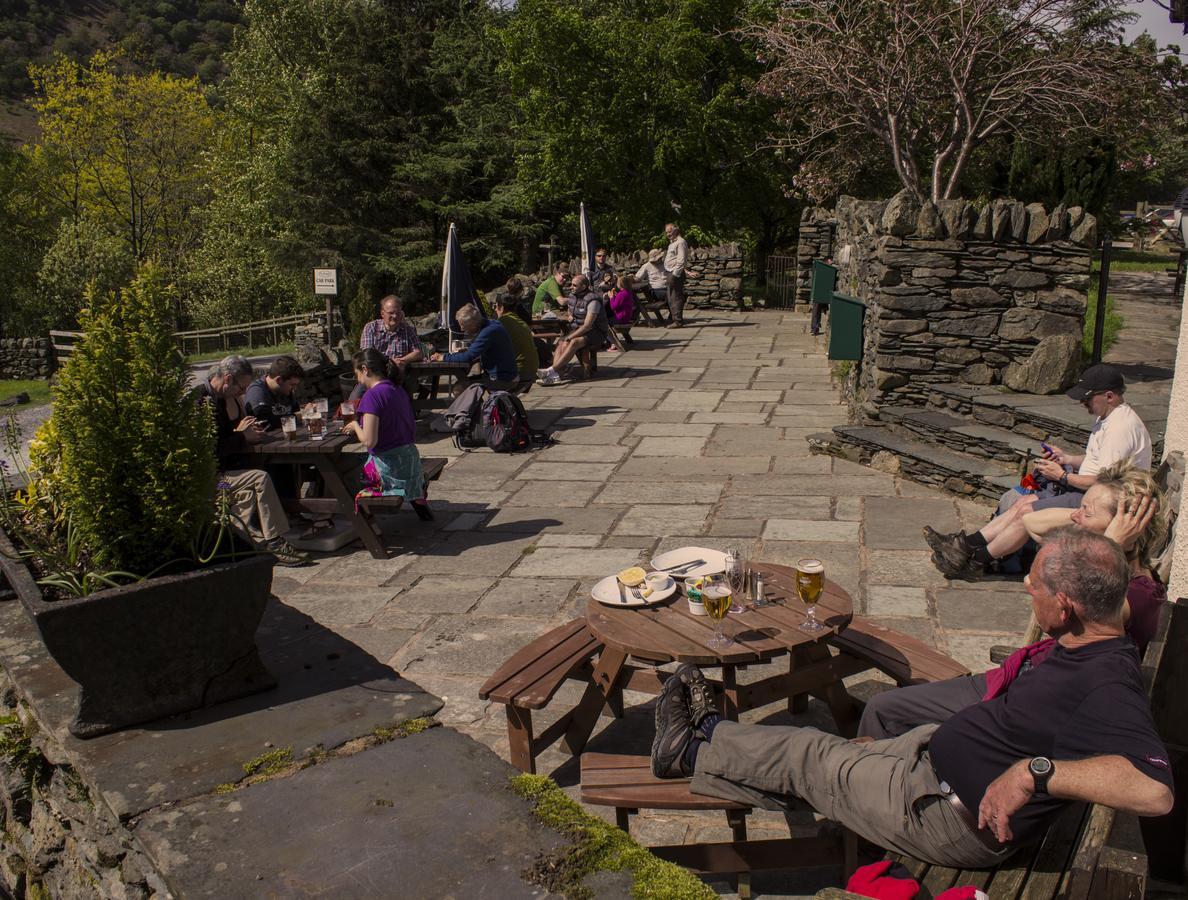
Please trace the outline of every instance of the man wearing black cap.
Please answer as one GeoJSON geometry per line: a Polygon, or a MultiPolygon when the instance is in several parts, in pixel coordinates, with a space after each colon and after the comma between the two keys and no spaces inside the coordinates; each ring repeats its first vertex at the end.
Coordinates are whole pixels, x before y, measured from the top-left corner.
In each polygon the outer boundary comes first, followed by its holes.
{"type": "Polygon", "coordinates": [[[1031,511],[1049,508],[1077,509],[1084,494],[1097,480],[1098,472],[1111,465],[1127,461],[1144,470],[1151,469],[1152,445],[1146,426],[1124,399],[1125,384],[1121,372],[1113,366],[1100,363],[1086,370],[1077,384],[1067,391],[1067,396],[1085,406],[1096,417],[1084,454],[1069,453],[1054,445],[1048,445],[1034,467],[1050,484],[1041,493],[1021,496],[1013,489],[1004,494],[999,506],[1000,514],[977,533],[942,534],[925,525],[924,536],[933,551],[932,561],[939,571],[950,577],[981,575],[992,561],[1009,556],[1025,545],[1029,537],[1021,518],[1031,511]]]}

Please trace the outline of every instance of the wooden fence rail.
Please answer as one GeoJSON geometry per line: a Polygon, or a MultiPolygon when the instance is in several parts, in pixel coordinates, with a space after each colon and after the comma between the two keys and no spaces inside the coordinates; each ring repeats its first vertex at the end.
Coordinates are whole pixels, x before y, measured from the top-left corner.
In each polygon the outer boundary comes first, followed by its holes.
{"type": "MultiPolygon", "coordinates": [[[[174,336],[183,355],[195,355],[216,350],[227,352],[245,349],[250,351],[257,346],[275,346],[293,337],[295,326],[325,319],[325,311],[317,310],[280,317],[212,328],[175,332],[174,336]]],[[[74,346],[83,333],[68,331],[50,331],[50,340],[56,359],[59,364],[73,352],[74,346]]],[[[334,310],[334,329],[340,336],[344,332],[340,310],[334,310]]]]}

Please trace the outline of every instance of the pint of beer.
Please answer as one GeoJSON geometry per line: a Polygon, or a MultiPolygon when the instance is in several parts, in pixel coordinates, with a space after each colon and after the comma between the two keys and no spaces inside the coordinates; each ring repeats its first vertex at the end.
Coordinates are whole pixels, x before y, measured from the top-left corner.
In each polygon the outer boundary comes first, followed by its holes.
{"type": "Polygon", "coordinates": [[[297,434],[297,424],[296,417],[290,415],[282,418],[281,423],[282,431],[286,440],[291,441],[296,440],[297,434]]]}
{"type": "Polygon", "coordinates": [[[796,587],[798,596],[806,608],[806,621],[799,626],[800,630],[813,634],[823,631],[826,627],[816,620],[816,606],[823,590],[824,578],[824,565],[819,559],[799,559],[796,565],[796,587]]]}

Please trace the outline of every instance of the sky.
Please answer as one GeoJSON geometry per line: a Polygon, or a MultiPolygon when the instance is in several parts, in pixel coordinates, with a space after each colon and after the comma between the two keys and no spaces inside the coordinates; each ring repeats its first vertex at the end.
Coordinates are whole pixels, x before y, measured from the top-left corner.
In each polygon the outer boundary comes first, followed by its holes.
{"type": "Polygon", "coordinates": [[[1132,0],[1130,5],[1140,18],[1127,29],[1127,38],[1130,39],[1146,31],[1152,35],[1160,47],[1176,43],[1181,49],[1181,56],[1188,58],[1188,35],[1183,34],[1183,25],[1170,23],[1168,11],[1151,0],[1132,0]]]}

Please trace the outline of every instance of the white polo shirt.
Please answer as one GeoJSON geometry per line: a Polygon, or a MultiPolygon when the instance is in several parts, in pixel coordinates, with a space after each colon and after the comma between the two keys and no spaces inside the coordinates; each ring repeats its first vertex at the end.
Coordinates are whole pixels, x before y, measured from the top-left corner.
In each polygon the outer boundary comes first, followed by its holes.
{"type": "Polygon", "coordinates": [[[1086,447],[1085,458],[1078,471],[1082,475],[1097,475],[1101,469],[1122,461],[1129,461],[1142,470],[1150,470],[1152,458],[1152,444],[1147,428],[1131,407],[1124,403],[1115,408],[1106,418],[1098,418],[1093,427],[1086,447]]]}

